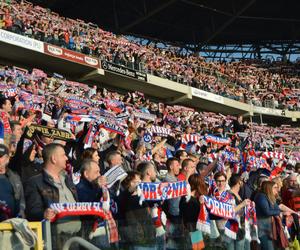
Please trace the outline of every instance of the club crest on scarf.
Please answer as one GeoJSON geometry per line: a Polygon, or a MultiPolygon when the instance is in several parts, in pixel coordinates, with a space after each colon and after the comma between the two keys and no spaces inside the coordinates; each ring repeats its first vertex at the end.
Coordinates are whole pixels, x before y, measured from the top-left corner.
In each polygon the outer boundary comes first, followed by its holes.
{"type": "Polygon", "coordinates": [[[169,183],[160,183],[158,187],[158,193],[161,197],[163,201],[164,200],[167,199],[168,195],[170,195],[172,191],[170,187],[169,183]]]}
{"type": "Polygon", "coordinates": [[[142,201],[145,200],[153,200],[158,201],[176,198],[183,196],[188,195],[188,185],[186,181],[181,181],[179,182],[171,182],[153,183],[143,182],[139,184],[140,196],[142,201]]]}

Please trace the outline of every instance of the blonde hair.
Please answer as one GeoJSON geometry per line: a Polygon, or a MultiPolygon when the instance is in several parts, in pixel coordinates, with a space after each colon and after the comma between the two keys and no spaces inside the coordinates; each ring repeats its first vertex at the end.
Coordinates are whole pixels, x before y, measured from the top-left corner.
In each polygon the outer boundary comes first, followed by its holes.
{"type": "Polygon", "coordinates": [[[283,182],[281,177],[279,176],[276,177],[271,180],[277,184],[279,189],[281,189],[283,186],[283,182]]]}
{"type": "Polygon", "coordinates": [[[264,181],[262,184],[261,188],[261,192],[265,194],[271,203],[274,205],[276,201],[276,198],[273,192],[273,187],[276,183],[272,181],[264,181]]]}

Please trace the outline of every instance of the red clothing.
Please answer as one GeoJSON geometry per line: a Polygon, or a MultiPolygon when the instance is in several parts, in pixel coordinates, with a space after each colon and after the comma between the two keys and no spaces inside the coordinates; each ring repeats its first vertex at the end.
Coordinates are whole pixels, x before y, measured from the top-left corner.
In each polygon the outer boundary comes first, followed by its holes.
{"type": "Polygon", "coordinates": [[[293,206],[292,201],[294,189],[289,189],[291,188],[287,189],[286,189],[282,191],[282,200],[283,204],[289,207],[290,209],[293,206]]]}
{"type": "Polygon", "coordinates": [[[291,209],[292,209],[297,212],[299,212],[300,210],[300,197],[298,196],[294,197],[293,197],[290,203],[291,205],[291,209]]]}
{"type": "Polygon", "coordinates": [[[178,181],[186,181],[186,176],[182,173],[180,173],[177,177],[178,181]]]}

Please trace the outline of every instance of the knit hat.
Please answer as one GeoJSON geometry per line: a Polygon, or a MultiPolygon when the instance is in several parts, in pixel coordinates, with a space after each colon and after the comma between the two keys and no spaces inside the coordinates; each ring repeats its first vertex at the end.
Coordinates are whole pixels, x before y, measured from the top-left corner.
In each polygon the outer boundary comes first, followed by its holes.
{"type": "Polygon", "coordinates": [[[9,151],[7,147],[3,144],[0,144],[0,157],[3,157],[5,155],[9,155],[9,151]]]}

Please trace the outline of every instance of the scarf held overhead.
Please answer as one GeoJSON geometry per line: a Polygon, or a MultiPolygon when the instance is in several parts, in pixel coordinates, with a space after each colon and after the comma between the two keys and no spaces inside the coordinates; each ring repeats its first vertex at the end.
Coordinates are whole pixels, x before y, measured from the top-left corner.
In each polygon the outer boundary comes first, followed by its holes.
{"type": "Polygon", "coordinates": [[[28,138],[32,138],[34,134],[35,131],[41,132],[43,136],[49,137],[55,139],[63,140],[65,141],[70,140],[72,139],[72,135],[69,132],[54,128],[38,125],[30,125],[27,131],[26,136],[28,138]]]}

